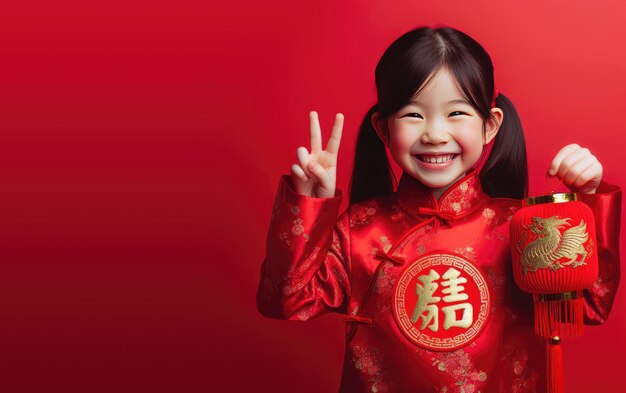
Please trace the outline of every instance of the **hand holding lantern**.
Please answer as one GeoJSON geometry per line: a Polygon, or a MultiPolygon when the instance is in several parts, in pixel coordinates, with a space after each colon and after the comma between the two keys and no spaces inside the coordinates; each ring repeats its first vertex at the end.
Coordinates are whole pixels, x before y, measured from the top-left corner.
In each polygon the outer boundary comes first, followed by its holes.
{"type": "MultiPolygon", "coordinates": [[[[520,289],[533,294],[535,314],[535,334],[547,338],[548,356],[548,389],[549,393],[564,392],[562,363],[561,335],[581,335],[583,330],[584,302],[581,291],[591,286],[598,276],[595,223],[592,210],[581,201],[577,193],[561,193],[527,198],[523,202],[523,207],[512,218],[510,229],[514,278],[520,289]]],[[[602,167],[598,160],[585,148],[572,144],[561,149],[552,161],[548,174],[559,178],[570,190],[585,193],[595,193],[602,179],[602,167]]]]}

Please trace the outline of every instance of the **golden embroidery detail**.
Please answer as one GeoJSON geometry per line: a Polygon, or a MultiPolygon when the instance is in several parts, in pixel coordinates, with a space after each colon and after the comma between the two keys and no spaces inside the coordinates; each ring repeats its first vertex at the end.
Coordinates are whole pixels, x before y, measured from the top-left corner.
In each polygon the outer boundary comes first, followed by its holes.
{"type": "MultiPolygon", "coordinates": [[[[396,281],[396,277],[392,277],[392,276],[388,271],[383,268],[378,275],[377,279],[373,288],[374,292],[384,295],[391,294],[394,285],[396,281]]],[[[394,267],[391,268],[394,269],[394,267]]]]}
{"type": "MultiPolygon", "coordinates": [[[[296,205],[290,204],[286,204],[285,207],[286,210],[290,215],[295,216],[292,222],[291,228],[288,232],[284,231],[277,233],[277,238],[289,246],[292,246],[292,242],[293,238],[301,236],[306,242],[310,240],[310,236],[305,232],[305,228],[303,224],[303,219],[297,216],[301,212],[300,208],[296,205]]],[[[274,220],[274,217],[271,218],[274,220]]]]}
{"type": "Polygon", "coordinates": [[[492,231],[488,232],[485,236],[486,240],[498,240],[502,241],[506,240],[505,236],[495,228],[492,231]]]}
{"type": "Polygon", "coordinates": [[[485,238],[487,240],[506,240],[503,234],[496,229],[501,224],[506,221],[499,217],[494,209],[490,208],[485,208],[482,212],[482,216],[486,224],[492,228],[486,233],[485,238]]]}
{"type": "Polygon", "coordinates": [[[456,213],[460,213],[471,208],[481,195],[479,188],[478,181],[474,176],[472,176],[460,184],[440,201],[441,210],[446,211],[453,211],[456,213]]]}
{"type": "Polygon", "coordinates": [[[417,254],[420,255],[427,252],[426,244],[432,244],[436,240],[439,235],[439,231],[436,227],[431,224],[428,224],[420,228],[415,231],[402,242],[399,248],[403,249],[407,248],[416,250],[417,254]]]}
{"type": "Polygon", "coordinates": [[[302,226],[303,220],[304,219],[298,218],[293,221],[293,225],[291,231],[293,235],[298,236],[302,236],[306,242],[310,239],[308,234],[306,232],[305,234],[305,229],[303,225],[302,226]]]}
{"type": "Polygon", "coordinates": [[[400,207],[397,201],[394,201],[390,206],[390,212],[391,210],[390,218],[392,222],[396,222],[405,220],[406,216],[402,209],[400,207]]]}
{"type": "Polygon", "coordinates": [[[382,368],[383,358],[381,351],[377,348],[368,349],[357,345],[357,346],[352,347],[352,360],[356,369],[361,370],[363,374],[369,377],[368,391],[375,393],[379,393],[388,392],[390,387],[389,383],[384,382],[382,377],[384,373],[382,368]]]}
{"type": "Polygon", "coordinates": [[[605,296],[610,291],[608,287],[603,281],[600,277],[593,283],[592,287],[594,294],[598,295],[599,296],[605,296]]]}
{"type": "Polygon", "coordinates": [[[310,319],[312,315],[312,306],[310,306],[299,310],[296,315],[297,318],[302,321],[305,321],[310,319]]]}
{"type": "Polygon", "coordinates": [[[453,385],[442,387],[439,392],[454,393],[479,393],[487,380],[487,374],[485,371],[476,369],[471,360],[469,354],[462,349],[451,352],[441,352],[437,353],[431,358],[432,364],[438,370],[452,376],[455,380],[453,385]]]}
{"type": "Polygon", "coordinates": [[[503,303],[506,298],[505,289],[506,281],[504,273],[498,271],[498,270],[490,268],[483,268],[487,277],[486,277],[494,296],[494,301],[492,305],[492,311],[496,310],[495,309],[497,303],[503,303]]]}
{"type": "Polygon", "coordinates": [[[357,225],[366,225],[372,223],[376,215],[378,207],[378,204],[376,200],[371,200],[358,205],[354,208],[353,213],[350,218],[350,227],[353,227],[357,225]]]}
{"type": "Polygon", "coordinates": [[[556,270],[570,265],[574,268],[585,264],[588,253],[583,245],[588,239],[585,220],[581,220],[580,224],[572,228],[568,218],[561,218],[557,216],[545,218],[534,216],[530,225],[523,227],[524,231],[518,245],[518,249],[521,253],[520,263],[523,265],[525,273],[547,268],[551,270],[556,270]],[[529,237],[534,239],[523,248],[529,237]],[[570,226],[561,234],[559,229],[570,226]],[[569,260],[562,262],[558,261],[564,258],[569,260]],[[580,260],[577,259],[580,254],[580,260]]]}
{"type": "Polygon", "coordinates": [[[511,368],[512,374],[512,380],[508,381],[503,381],[503,383],[510,383],[510,386],[502,386],[500,390],[504,391],[508,390],[512,393],[535,393],[539,376],[536,370],[530,369],[528,351],[523,348],[508,351],[499,361],[504,362],[511,368]]]}
{"type": "Polygon", "coordinates": [[[465,257],[471,261],[475,263],[476,263],[476,250],[471,246],[464,246],[458,248],[454,250],[454,253],[456,253],[465,257]]]}
{"type": "Polygon", "coordinates": [[[383,248],[381,249],[386,253],[391,249],[392,245],[392,244],[387,236],[384,235],[379,238],[380,243],[373,241],[369,242],[373,247],[371,253],[372,258],[376,258],[377,255],[380,250],[379,246],[383,248]]]}
{"type": "Polygon", "coordinates": [[[495,216],[496,214],[494,210],[490,208],[485,208],[482,213],[482,216],[488,224],[490,224],[495,216]]]}
{"type": "Polygon", "coordinates": [[[305,274],[318,257],[322,248],[316,246],[310,253],[303,257],[302,261],[300,264],[290,267],[283,279],[285,283],[283,289],[283,293],[288,296],[301,290],[306,284],[302,279],[305,274]]]}

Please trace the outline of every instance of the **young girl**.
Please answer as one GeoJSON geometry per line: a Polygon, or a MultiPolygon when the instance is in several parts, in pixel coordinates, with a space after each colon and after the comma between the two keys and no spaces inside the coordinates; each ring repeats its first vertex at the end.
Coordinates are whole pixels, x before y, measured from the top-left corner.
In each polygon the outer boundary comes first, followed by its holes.
{"type": "MultiPolygon", "coordinates": [[[[517,289],[511,273],[509,221],[527,194],[526,152],[521,125],[512,103],[494,88],[492,61],[482,47],[467,35],[450,28],[420,28],[403,35],[387,49],[376,68],[377,104],[366,114],[358,138],[349,209],[337,218],[342,193],[335,188],[336,161],[344,117],[338,113],[325,151],[316,112],[310,114],[311,149],[297,149],[298,162],[281,181],[271,223],[257,300],[259,310],[268,317],[305,320],[330,312],[341,313],[347,322],[347,343],[341,387],[341,392],[545,392],[545,340],[534,335],[531,297],[517,289]],[[385,148],[404,172],[395,192],[385,148]]],[[[602,181],[602,166],[588,150],[572,144],[558,151],[548,172],[583,197],[595,213],[600,260],[600,279],[585,293],[585,323],[601,324],[609,314],[619,277],[618,222],[606,212],[619,212],[621,190],[602,181]]]]}

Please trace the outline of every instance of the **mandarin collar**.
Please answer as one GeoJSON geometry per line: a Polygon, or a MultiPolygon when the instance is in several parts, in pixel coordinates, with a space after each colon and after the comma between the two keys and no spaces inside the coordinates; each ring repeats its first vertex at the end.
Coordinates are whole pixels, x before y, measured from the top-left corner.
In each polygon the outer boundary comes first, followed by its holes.
{"type": "Polygon", "coordinates": [[[405,173],[402,176],[396,192],[397,198],[400,205],[405,211],[413,216],[418,216],[425,217],[439,214],[424,212],[427,210],[432,210],[441,213],[447,217],[459,218],[468,214],[475,210],[483,203],[486,196],[483,192],[477,172],[472,168],[464,177],[460,179],[441,195],[440,199],[437,201],[431,190],[411,176],[405,173]]]}

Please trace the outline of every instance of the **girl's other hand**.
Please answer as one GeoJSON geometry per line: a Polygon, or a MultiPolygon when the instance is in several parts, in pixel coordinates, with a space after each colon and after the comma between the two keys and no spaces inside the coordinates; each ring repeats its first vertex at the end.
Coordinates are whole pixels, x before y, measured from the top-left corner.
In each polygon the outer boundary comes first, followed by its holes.
{"type": "Polygon", "coordinates": [[[551,164],[548,174],[561,180],[571,191],[589,194],[595,193],[602,179],[603,169],[601,164],[597,159],[587,148],[583,148],[576,144],[571,144],[562,148],[556,155],[551,164]]]}
{"type": "Polygon", "coordinates": [[[312,197],[323,198],[327,198],[334,197],[336,186],[336,177],[337,155],[340,144],[344,119],[343,115],[339,112],[336,116],[332,131],[325,150],[322,150],[322,140],[320,124],[317,112],[313,111],[310,114],[310,152],[304,147],[299,147],[296,152],[298,160],[297,164],[292,165],[291,169],[292,177],[296,191],[300,194],[312,197]]]}

